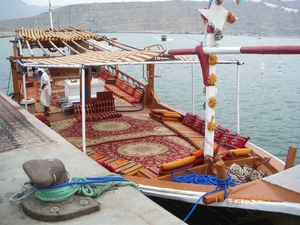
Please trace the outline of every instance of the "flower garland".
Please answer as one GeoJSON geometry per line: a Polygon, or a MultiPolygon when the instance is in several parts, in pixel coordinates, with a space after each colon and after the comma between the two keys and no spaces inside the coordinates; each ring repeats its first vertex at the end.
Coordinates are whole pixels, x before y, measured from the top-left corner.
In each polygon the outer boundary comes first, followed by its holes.
{"type": "Polygon", "coordinates": [[[218,62],[218,58],[215,54],[211,54],[213,55],[210,55],[208,60],[209,64],[209,65],[213,66],[217,64],[218,62]]]}
{"type": "Polygon", "coordinates": [[[217,125],[213,122],[214,118],[214,116],[211,116],[211,121],[208,123],[207,128],[210,132],[211,130],[211,132],[216,130],[217,129],[217,125]]]}
{"type": "Polygon", "coordinates": [[[213,96],[209,98],[208,104],[210,108],[215,108],[218,102],[217,103],[217,98],[213,96]]]}
{"type": "Polygon", "coordinates": [[[213,73],[211,73],[208,78],[208,83],[211,85],[215,85],[217,81],[217,76],[213,73]]]}
{"type": "Polygon", "coordinates": [[[236,17],[232,12],[228,12],[227,18],[227,22],[231,24],[232,24],[236,21],[236,17]]]}

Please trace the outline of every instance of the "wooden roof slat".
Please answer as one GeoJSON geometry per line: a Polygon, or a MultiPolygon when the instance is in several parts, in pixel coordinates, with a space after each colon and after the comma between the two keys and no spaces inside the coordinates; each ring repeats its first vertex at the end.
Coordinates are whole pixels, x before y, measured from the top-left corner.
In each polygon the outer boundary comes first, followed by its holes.
{"type": "Polygon", "coordinates": [[[67,42],[62,41],[63,44],[76,54],[80,54],[81,53],[77,51],[72,47],[66,43],[67,42]]]}
{"type": "Polygon", "coordinates": [[[42,45],[38,39],[37,42],[39,46],[42,50],[47,56],[50,56],[43,46],[42,45]]]}
{"type": "Polygon", "coordinates": [[[18,44],[19,48],[20,56],[23,56],[23,52],[22,45],[20,39],[18,39],[18,44]]]}
{"type": "Polygon", "coordinates": [[[73,40],[72,39],[72,43],[73,43],[78,47],[82,49],[82,50],[86,52],[89,51],[89,50],[80,45],[76,42],[73,40]]]}
{"type": "Polygon", "coordinates": [[[64,56],[67,55],[59,49],[52,41],[49,41],[49,42],[58,52],[64,56]]]}
{"type": "Polygon", "coordinates": [[[27,39],[26,41],[25,41],[30,54],[33,58],[34,54],[28,41],[27,39]]]}

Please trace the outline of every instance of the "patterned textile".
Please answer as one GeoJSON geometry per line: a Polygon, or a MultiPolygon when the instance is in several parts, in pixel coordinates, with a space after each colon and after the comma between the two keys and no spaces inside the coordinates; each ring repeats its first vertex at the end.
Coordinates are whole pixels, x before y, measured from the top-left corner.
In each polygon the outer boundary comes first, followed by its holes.
{"type": "Polygon", "coordinates": [[[151,118],[152,118],[159,122],[168,121],[178,121],[179,119],[180,118],[174,117],[170,117],[162,116],[162,115],[151,112],[149,114],[151,118]]]}
{"type": "Polygon", "coordinates": [[[199,116],[197,116],[192,126],[193,129],[201,133],[202,134],[206,133],[205,132],[205,119],[204,119],[199,116]]]}
{"type": "Polygon", "coordinates": [[[125,140],[117,140],[95,145],[90,145],[89,148],[95,152],[114,158],[120,158],[128,161],[132,161],[138,164],[140,164],[146,167],[162,164],[166,162],[170,162],[189,156],[192,151],[195,149],[182,139],[180,137],[172,136],[168,137],[160,136],[146,136],[148,137],[132,138],[125,140]]]}
{"type": "MultiPolygon", "coordinates": [[[[104,119],[108,119],[122,116],[123,115],[115,111],[114,99],[113,98],[111,99],[97,100],[92,103],[87,104],[85,105],[86,115],[86,121],[100,120],[104,119]]],[[[73,105],[73,109],[74,111],[75,117],[78,121],[82,121],[82,106],[80,105],[73,105]]]]}
{"type": "Polygon", "coordinates": [[[182,123],[190,127],[192,127],[194,123],[197,116],[198,115],[188,112],[187,111],[186,115],[185,115],[183,120],[182,123]]]}
{"type": "MultiPolygon", "coordinates": [[[[173,161],[187,156],[196,149],[183,139],[179,137],[173,132],[160,123],[157,122],[150,118],[148,114],[125,114],[121,117],[98,121],[91,121],[86,124],[86,139],[87,153],[88,151],[116,159],[122,159],[128,162],[133,162],[145,166],[159,165],[163,163],[173,161]]],[[[82,148],[82,134],[81,129],[83,125],[73,118],[62,121],[51,123],[52,129],[54,130],[65,138],[79,148],[82,148]]]]}
{"type": "Polygon", "coordinates": [[[115,111],[115,108],[114,99],[106,99],[104,100],[98,100],[93,102],[94,113],[99,113],[111,111],[115,111]]]}
{"type": "Polygon", "coordinates": [[[214,139],[216,142],[220,142],[223,136],[226,132],[230,132],[229,131],[228,129],[223,127],[219,125],[218,124],[217,128],[214,133],[214,139]]]}
{"type": "Polygon", "coordinates": [[[126,82],[126,83],[128,86],[127,90],[126,91],[129,95],[133,95],[137,87],[134,85],[130,83],[126,82]]]}
{"type": "Polygon", "coordinates": [[[137,172],[137,176],[140,177],[148,178],[152,179],[150,178],[155,178],[159,176],[159,174],[160,166],[151,166],[153,167],[148,167],[140,170],[137,172]]]}
{"type": "Polygon", "coordinates": [[[250,138],[251,137],[247,137],[241,136],[236,133],[230,133],[228,132],[223,135],[220,142],[219,141],[220,146],[226,147],[228,149],[244,148],[244,146],[250,138]]]}
{"type": "Polygon", "coordinates": [[[54,141],[47,136],[38,129],[28,121],[26,117],[18,111],[19,110],[0,95],[0,152],[10,150],[21,148],[27,148],[39,146],[44,145],[50,143],[54,143],[54,141]]]}
{"type": "Polygon", "coordinates": [[[120,88],[121,88],[124,82],[122,79],[118,77],[115,83],[116,86],[120,88]]]}

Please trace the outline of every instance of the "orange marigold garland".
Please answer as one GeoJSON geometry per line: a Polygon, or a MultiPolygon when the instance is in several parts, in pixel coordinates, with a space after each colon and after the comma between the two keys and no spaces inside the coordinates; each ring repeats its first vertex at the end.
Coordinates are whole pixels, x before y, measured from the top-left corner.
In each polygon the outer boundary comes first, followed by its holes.
{"type": "Polygon", "coordinates": [[[232,24],[236,21],[236,17],[232,12],[228,12],[227,18],[227,22],[231,24],[232,24]]]}
{"type": "Polygon", "coordinates": [[[217,81],[217,76],[213,73],[211,73],[208,78],[208,83],[211,85],[215,85],[217,81]]]}
{"type": "Polygon", "coordinates": [[[208,60],[209,64],[209,65],[213,66],[217,64],[218,62],[218,57],[217,56],[213,54],[214,55],[210,55],[208,60]]]}
{"type": "Polygon", "coordinates": [[[208,103],[209,107],[211,108],[215,108],[218,102],[217,103],[217,98],[213,96],[214,97],[210,97],[208,103]]]}
{"type": "Polygon", "coordinates": [[[211,130],[211,132],[216,130],[217,129],[217,125],[213,122],[214,118],[214,116],[211,116],[211,121],[208,123],[207,128],[210,132],[211,130]]]}

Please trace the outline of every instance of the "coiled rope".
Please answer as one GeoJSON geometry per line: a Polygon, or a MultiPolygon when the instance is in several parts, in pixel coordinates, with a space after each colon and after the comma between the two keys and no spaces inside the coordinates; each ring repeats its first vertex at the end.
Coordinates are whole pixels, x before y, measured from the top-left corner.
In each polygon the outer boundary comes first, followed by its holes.
{"type": "Polygon", "coordinates": [[[56,202],[64,200],[68,198],[74,194],[82,195],[94,198],[100,196],[104,192],[108,190],[113,187],[120,186],[125,186],[129,185],[139,190],[138,186],[134,183],[127,180],[123,178],[117,174],[112,175],[97,177],[76,177],[72,178],[69,182],[56,185],[45,188],[40,188],[34,185],[35,193],[36,198],[46,202],[56,202]]]}
{"type": "Polygon", "coordinates": [[[177,170],[172,173],[173,177],[172,182],[189,183],[194,184],[211,185],[215,185],[217,186],[215,190],[206,193],[200,197],[194,205],[190,212],[188,214],[183,221],[186,222],[188,219],[192,214],[201,200],[203,199],[203,197],[209,194],[222,190],[224,190],[225,194],[224,197],[224,201],[227,197],[227,187],[230,186],[235,186],[239,184],[241,182],[237,181],[233,181],[230,176],[231,175],[227,174],[227,178],[223,179],[220,179],[216,176],[204,174],[200,175],[193,171],[188,169],[179,169],[181,170],[177,170]],[[176,176],[176,173],[182,172],[185,171],[191,173],[181,176],[176,176]]]}

